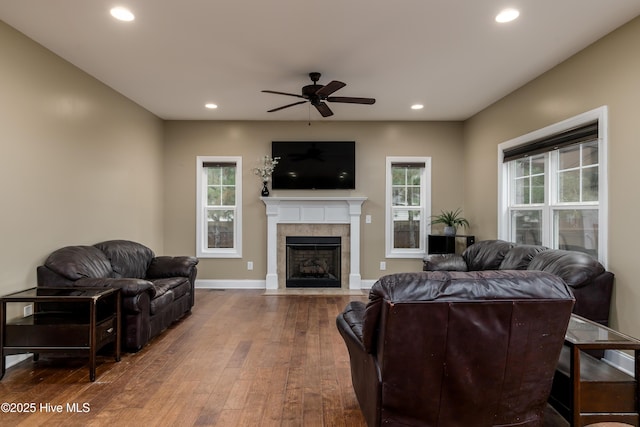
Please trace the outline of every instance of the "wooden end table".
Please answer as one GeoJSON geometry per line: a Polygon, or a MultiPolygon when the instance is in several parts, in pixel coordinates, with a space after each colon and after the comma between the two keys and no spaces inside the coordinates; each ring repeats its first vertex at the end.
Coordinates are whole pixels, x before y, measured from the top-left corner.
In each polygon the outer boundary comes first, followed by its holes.
{"type": "Polygon", "coordinates": [[[573,426],[583,426],[594,423],[605,422],[620,422],[639,426],[640,406],[638,394],[638,381],[640,370],[640,340],[621,333],[572,313],[565,338],[565,344],[558,363],[549,403],[573,426]],[[633,376],[621,371],[604,361],[585,352],[591,350],[631,350],[634,357],[634,371],[633,376]]]}
{"type": "Polygon", "coordinates": [[[0,360],[1,368],[0,379],[4,376],[6,367],[5,362],[5,355],[25,353],[34,353],[34,360],[38,360],[39,352],[52,352],[89,354],[90,381],[95,381],[96,361],[96,353],[107,344],[114,343],[115,360],[120,362],[121,342],[121,302],[119,289],[105,288],[58,288],[36,287],[0,297],[0,360]],[[15,303],[24,304],[33,303],[33,315],[7,320],[7,305],[15,303]]]}

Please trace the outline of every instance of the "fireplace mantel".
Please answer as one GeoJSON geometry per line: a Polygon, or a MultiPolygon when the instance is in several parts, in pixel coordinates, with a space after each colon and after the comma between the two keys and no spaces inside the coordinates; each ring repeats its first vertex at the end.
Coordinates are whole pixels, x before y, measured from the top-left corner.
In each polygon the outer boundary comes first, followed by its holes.
{"type": "Polygon", "coordinates": [[[337,197],[264,197],[260,199],[266,204],[267,226],[267,262],[266,289],[278,289],[278,283],[277,264],[278,266],[277,235],[278,224],[350,224],[350,260],[349,289],[361,289],[360,262],[360,221],[362,204],[366,201],[367,197],[337,197]]]}

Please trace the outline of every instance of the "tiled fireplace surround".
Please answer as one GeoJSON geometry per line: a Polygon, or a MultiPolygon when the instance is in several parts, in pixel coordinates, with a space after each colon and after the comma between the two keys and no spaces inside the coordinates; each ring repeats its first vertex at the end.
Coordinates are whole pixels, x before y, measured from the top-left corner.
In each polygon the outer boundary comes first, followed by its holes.
{"type": "Polygon", "coordinates": [[[262,199],[266,206],[267,224],[267,261],[266,290],[285,288],[285,263],[286,253],[285,244],[286,236],[341,236],[341,282],[344,289],[361,289],[360,260],[360,227],[361,207],[367,197],[264,197],[262,199]]]}

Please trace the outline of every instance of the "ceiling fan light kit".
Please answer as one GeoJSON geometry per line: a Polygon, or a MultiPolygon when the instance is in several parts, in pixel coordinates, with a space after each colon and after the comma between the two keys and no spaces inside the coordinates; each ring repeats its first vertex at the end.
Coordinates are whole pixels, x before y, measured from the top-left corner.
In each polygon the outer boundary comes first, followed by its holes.
{"type": "Polygon", "coordinates": [[[303,100],[269,110],[267,112],[274,112],[297,105],[308,102],[316,108],[323,117],[328,117],[333,115],[333,113],[325,101],[329,102],[344,103],[371,105],[375,103],[375,98],[345,97],[335,97],[329,96],[338,90],[346,86],[346,84],[342,82],[334,80],[325,85],[319,85],[318,82],[322,74],[318,72],[310,72],[309,76],[313,83],[303,87],[300,94],[296,94],[278,91],[264,90],[262,92],[302,98],[303,100]]]}

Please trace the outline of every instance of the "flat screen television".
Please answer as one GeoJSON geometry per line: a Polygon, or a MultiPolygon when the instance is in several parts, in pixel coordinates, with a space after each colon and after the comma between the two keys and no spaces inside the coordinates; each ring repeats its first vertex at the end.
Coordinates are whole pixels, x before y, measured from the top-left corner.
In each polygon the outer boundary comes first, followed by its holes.
{"type": "Polygon", "coordinates": [[[272,141],[272,157],[279,157],[280,159],[272,175],[272,189],[355,189],[355,141],[272,141]]]}

